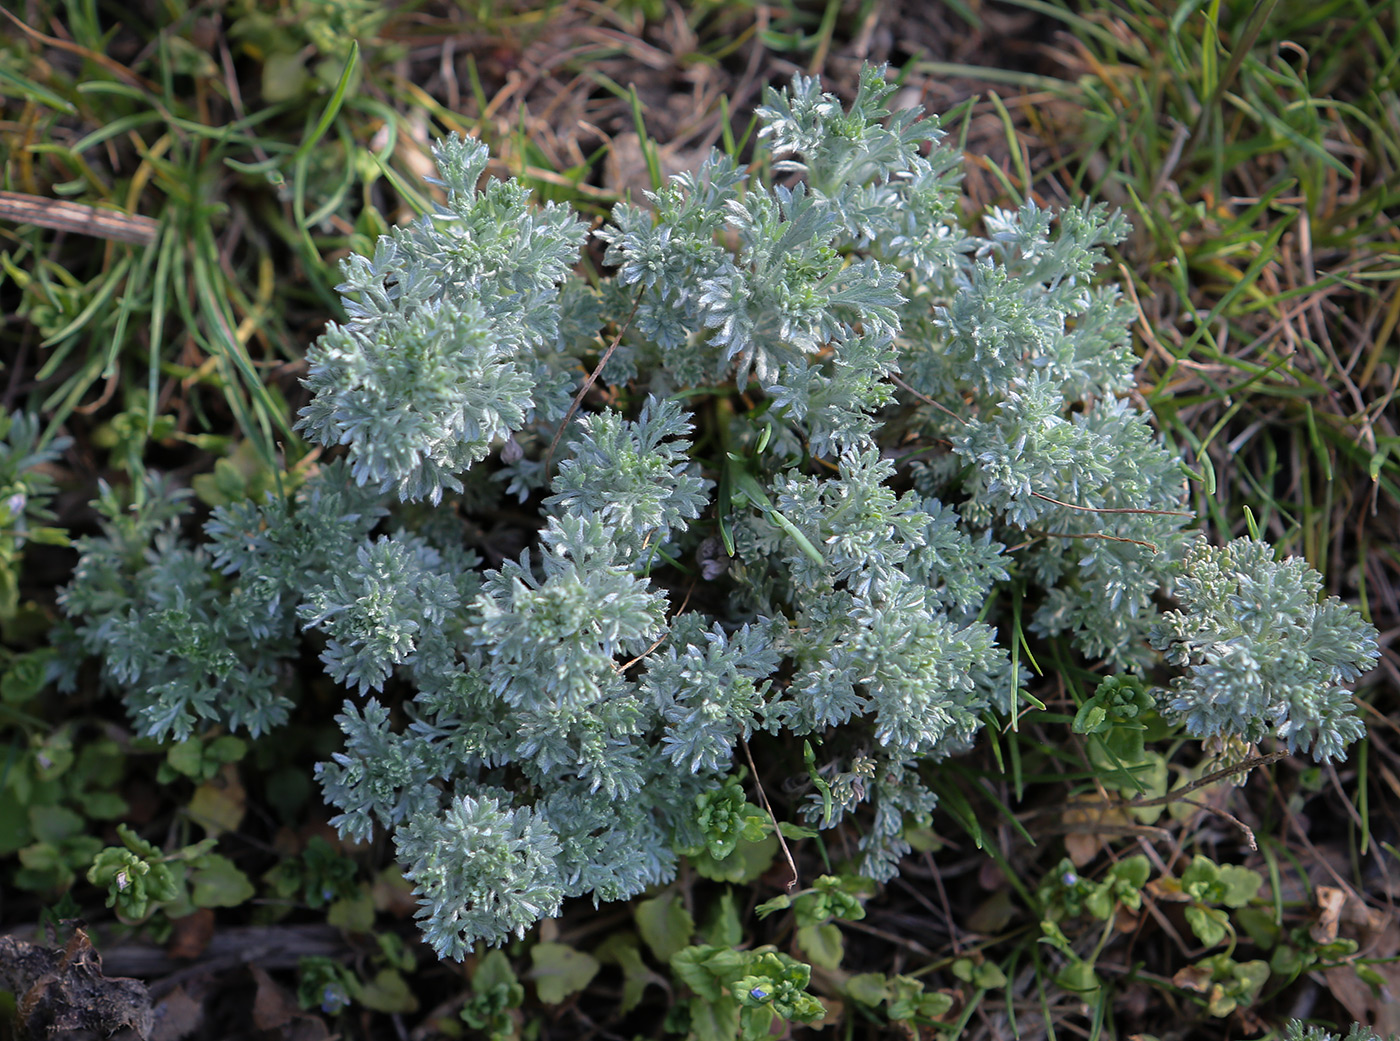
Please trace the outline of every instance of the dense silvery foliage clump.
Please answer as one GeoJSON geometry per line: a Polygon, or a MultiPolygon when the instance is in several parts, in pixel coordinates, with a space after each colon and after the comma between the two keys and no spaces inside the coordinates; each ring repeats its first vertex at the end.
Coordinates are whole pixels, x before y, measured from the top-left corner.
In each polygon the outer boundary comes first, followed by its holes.
{"type": "Polygon", "coordinates": [[[1238,539],[1221,548],[1199,543],[1191,547],[1172,591],[1182,609],[1165,613],[1153,628],[1152,640],[1171,664],[1185,667],[1185,672],[1172,682],[1168,706],[1196,736],[1233,735],[1256,741],[1272,733],[1291,752],[1304,750],[1319,760],[1344,758],[1346,746],[1364,735],[1364,724],[1354,715],[1350,692],[1343,686],[1370,668],[1379,655],[1373,628],[1359,624],[1354,611],[1335,597],[1321,599],[1322,577],[1300,558],[1276,562],[1270,546],[1252,539],[1238,539]]]}
{"type": "Polygon", "coordinates": [[[1033,630],[1071,638],[1090,659],[1124,671],[1166,660],[1186,670],[1162,699],[1195,736],[1277,734],[1290,746],[1333,757],[1359,732],[1343,687],[1375,657],[1374,632],[1338,603],[1317,604],[1316,575],[1257,550],[1211,551],[1184,527],[1185,470],[1124,395],[1133,386],[1128,307],[1093,275],[1126,225],[1099,209],[990,211],[977,235],[964,226],[957,159],[935,121],[886,112],[884,72],[868,69],[849,111],[807,78],[765,96],[761,140],[782,183],[766,184],[719,154],[649,197],[651,206],[620,205],[600,235],[613,276],[591,284],[570,275],[585,232],[566,209],[533,210],[514,182],[478,184],[486,148],[455,138],[436,152],[448,202],[345,264],[346,323],[331,326],[312,349],[303,430],[346,454],[287,497],[215,509],[201,549],[180,539],[178,503],[153,487],[130,513],[108,502],[106,535],[89,541],[65,607],[146,734],[182,737],[204,721],[262,731],[285,720],[294,686],[288,664],[305,640],[349,694],[338,717],[346,745],[317,771],[341,833],[357,840],[388,831],[419,894],[425,936],[446,957],[517,934],[573,896],[621,900],[674,876],[679,856],[734,847],[714,800],[735,788],[735,748],[759,734],[799,736],[821,747],[823,792],[798,808],[816,827],[853,829],[856,869],[887,881],[909,847],[903,831],[934,809],[928,765],[972,745],[984,720],[1018,698],[1002,592],[1012,585],[1034,605],[1033,630]],[[602,365],[597,390],[569,410],[587,369],[602,365]],[[1161,616],[1155,603],[1174,592],[1184,610],[1161,616]]]}
{"type": "Polygon", "coordinates": [[[433,150],[448,197],[445,205],[380,239],[373,257],[354,255],[343,264],[344,281],[339,285],[349,321],[331,325],[308,353],[308,386],[316,395],[302,416],[302,428],[321,443],[347,445],[354,479],[405,499],[439,499],[444,489],[461,490],[459,474],[485,457],[495,443],[522,427],[537,409],[556,416],[568,402],[562,374],[542,368],[538,352],[552,347],[558,334],[558,286],[576,261],[586,230],[569,209],[555,205],[532,210],[527,189],[515,182],[493,181],[480,193],[475,188],[488,163],[485,148],[459,138],[448,138],[433,150]]]}
{"type": "MultiPolygon", "coordinates": [[[[81,555],[72,584],[59,597],[68,615],[85,620],[76,633],[84,650],[101,658],[105,675],[122,693],[141,733],[183,741],[202,724],[219,723],[258,735],[284,723],[291,705],[292,661],[296,654],[296,609],[300,599],[314,594],[388,512],[347,480],[343,463],[326,469],[324,479],[301,489],[291,501],[272,498],[260,506],[247,501],[216,510],[205,526],[208,544],[192,549],[181,536],[181,521],[190,513],[189,495],[155,476],[137,488],[130,504],[105,485],[97,505],[103,534],[76,541],[81,555]]],[[[75,659],[62,660],[65,682],[74,683],[75,659]]]]}

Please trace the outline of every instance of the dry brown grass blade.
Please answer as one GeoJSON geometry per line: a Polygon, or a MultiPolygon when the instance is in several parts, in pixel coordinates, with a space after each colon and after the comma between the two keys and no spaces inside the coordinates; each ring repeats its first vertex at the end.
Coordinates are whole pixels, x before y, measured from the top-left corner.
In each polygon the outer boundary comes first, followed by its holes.
{"type": "Polygon", "coordinates": [[[159,225],[154,218],[131,215],[86,204],[9,191],[0,191],[0,219],[144,246],[155,240],[159,225]]]}

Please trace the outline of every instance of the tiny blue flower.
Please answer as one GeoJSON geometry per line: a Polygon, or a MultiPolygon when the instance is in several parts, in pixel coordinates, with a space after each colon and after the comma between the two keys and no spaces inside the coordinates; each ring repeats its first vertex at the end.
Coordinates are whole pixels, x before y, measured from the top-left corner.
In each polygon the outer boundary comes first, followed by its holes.
{"type": "Polygon", "coordinates": [[[343,988],[335,984],[328,984],[323,987],[321,1008],[322,1012],[328,1014],[339,1014],[349,1003],[348,997],[343,988]]]}

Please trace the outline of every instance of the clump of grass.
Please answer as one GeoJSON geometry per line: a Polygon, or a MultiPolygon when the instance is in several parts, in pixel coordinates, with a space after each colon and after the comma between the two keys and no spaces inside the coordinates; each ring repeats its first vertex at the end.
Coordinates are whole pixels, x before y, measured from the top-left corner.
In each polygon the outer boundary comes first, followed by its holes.
{"type": "Polygon", "coordinates": [[[1197,507],[1221,532],[1242,530],[1244,503],[1253,504],[1262,527],[1330,575],[1335,589],[1353,581],[1367,600],[1366,578],[1384,569],[1356,551],[1372,524],[1394,517],[1400,491],[1395,424],[1389,413],[1395,391],[1395,280],[1400,274],[1400,196],[1394,11],[1364,3],[1234,5],[1217,3],[1165,12],[1145,3],[1097,3],[1066,19],[1056,53],[1075,78],[1080,114],[1069,135],[1046,135],[1070,142],[1047,172],[1066,179],[1071,189],[1114,200],[1132,213],[1137,235],[1123,251],[1142,316],[1147,397],[1170,436],[1192,449],[1202,471],[1197,507]]]}
{"type": "MultiPolygon", "coordinates": [[[[310,333],[337,308],[331,260],[358,236],[368,241],[386,227],[380,181],[400,136],[398,113],[367,88],[360,48],[353,37],[289,92],[265,75],[256,83],[241,82],[234,60],[257,50],[239,35],[258,12],[231,10],[227,27],[193,9],[164,10],[165,24],[113,23],[93,5],[72,0],[31,5],[23,18],[7,13],[4,90],[15,113],[0,134],[0,169],[12,196],[0,232],[4,276],[20,322],[2,332],[13,364],[9,397],[43,410],[53,430],[77,414],[128,415],[116,440],[157,432],[157,416],[174,413],[162,433],[211,448],[230,431],[252,441],[270,467],[279,450],[302,454],[283,392],[310,333]],[[64,201],[104,217],[73,232],[50,218],[64,201]],[[361,158],[376,133],[382,140],[373,161],[361,158]]],[[[379,62],[389,55],[382,47],[368,51],[379,62]]],[[[264,74],[276,56],[260,54],[264,74]]]]}

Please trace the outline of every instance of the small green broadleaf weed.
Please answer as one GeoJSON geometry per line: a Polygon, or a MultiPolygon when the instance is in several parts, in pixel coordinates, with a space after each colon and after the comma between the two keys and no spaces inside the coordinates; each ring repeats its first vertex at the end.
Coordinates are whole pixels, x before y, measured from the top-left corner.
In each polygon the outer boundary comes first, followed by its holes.
{"type": "Polygon", "coordinates": [[[180,894],[176,879],[159,848],[141,838],[122,823],[117,829],[125,847],[108,847],[98,854],[86,875],[89,882],[108,889],[107,906],[113,907],[124,921],[142,921],[159,904],[173,900],[180,894]]]}

